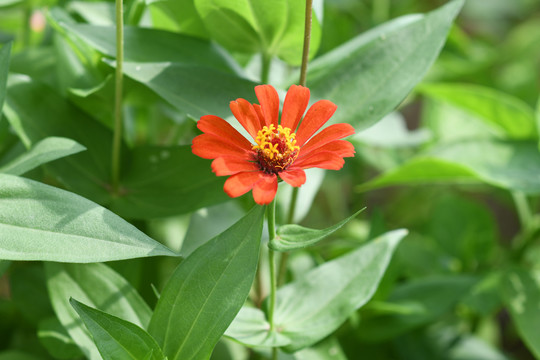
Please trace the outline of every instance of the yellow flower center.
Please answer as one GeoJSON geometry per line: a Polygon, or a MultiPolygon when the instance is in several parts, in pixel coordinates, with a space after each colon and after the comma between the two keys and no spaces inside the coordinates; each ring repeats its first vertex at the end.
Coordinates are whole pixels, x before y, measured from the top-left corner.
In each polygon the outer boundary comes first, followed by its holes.
{"type": "Polygon", "coordinates": [[[256,143],[258,144],[253,146],[253,150],[257,151],[257,159],[262,170],[268,173],[277,174],[287,168],[297,157],[300,147],[296,146],[295,133],[291,133],[291,129],[280,125],[276,128],[272,123],[269,127],[265,126],[257,132],[256,143]]]}

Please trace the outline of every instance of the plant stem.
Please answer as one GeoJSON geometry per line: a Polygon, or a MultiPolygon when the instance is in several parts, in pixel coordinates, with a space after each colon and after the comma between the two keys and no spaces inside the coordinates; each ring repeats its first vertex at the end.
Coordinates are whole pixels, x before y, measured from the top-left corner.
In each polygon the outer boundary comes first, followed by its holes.
{"type": "Polygon", "coordinates": [[[312,22],[312,0],[306,0],[305,24],[304,33],[304,39],[302,59],[302,63],[300,72],[300,76],[299,85],[306,86],[307,69],[307,65],[309,60],[309,52],[311,36],[312,22]]]}
{"type": "Polygon", "coordinates": [[[511,194],[515,204],[518,215],[523,231],[527,232],[530,228],[532,223],[532,215],[527,199],[526,195],[522,192],[517,191],[513,191],[511,194]]]}
{"type": "Polygon", "coordinates": [[[267,84],[269,80],[269,76],[271,64],[271,56],[265,53],[261,53],[261,83],[263,84],[267,84]]]}
{"type": "Polygon", "coordinates": [[[115,116],[113,142],[112,153],[112,184],[113,192],[116,193],[119,185],[121,154],[122,125],[123,125],[122,113],[123,75],[123,49],[124,45],[123,24],[123,0],[116,0],[116,60],[115,83],[115,116]]]}
{"type": "MultiPolygon", "coordinates": [[[[274,250],[270,249],[268,251],[269,260],[270,280],[270,294],[268,315],[268,319],[270,326],[270,332],[274,331],[274,313],[277,287],[275,265],[275,254],[274,250]]],[[[271,203],[267,209],[268,230],[269,240],[270,242],[275,236],[275,216],[276,200],[274,199],[271,203]]]]}

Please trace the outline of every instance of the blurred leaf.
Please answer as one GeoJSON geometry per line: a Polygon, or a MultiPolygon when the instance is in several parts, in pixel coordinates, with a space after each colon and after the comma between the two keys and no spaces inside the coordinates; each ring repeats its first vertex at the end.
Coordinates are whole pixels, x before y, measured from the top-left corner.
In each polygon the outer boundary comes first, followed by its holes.
{"type": "Polygon", "coordinates": [[[74,299],[70,299],[70,303],[77,312],[90,332],[104,360],[125,360],[129,359],[138,360],[142,359],[155,360],[163,360],[164,357],[156,341],[145,331],[132,323],[93,308],[87,306],[79,302],[74,299]]]}
{"type": "Polygon", "coordinates": [[[9,68],[10,52],[11,48],[11,43],[0,45],[0,121],[2,118],[2,110],[6,93],[6,87],[7,79],[9,68]]]}
{"type": "Polygon", "coordinates": [[[339,342],[336,337],[330,337],[309,348],[306,348],[297,352],[293,354],[295,360],[346,360],[348,359],[341,347],[339,342]]]}
{"type": "Polygon", "coordinates": [[[251,287],[257,267],[263,218],[265,207],[255,206],[247,215],[222,233],[200,247],[179,265],[162,292],[151,320],[149,331],[161,346],[165,355],[171,360],[205,359],[209,357],[214,347],[245,302],[251,287]]]}
{"type": "Polygon", "coordinates": [[[279,347],[288,345],[292,342],[286,336],[282,335],[278,332],[269,333],[270,324],[268,322],[265,315],[260,309],[246,306],[243,306],[227,330],[224,335],[231,338],[240,343],[250,347],[279,347]]]}
{"type": "Polygon", "coordinates": [[[421,157],[414,158],[397,168],[389,171],[372,180],[358,186],[358,191],[366,191],[388,186],[403,185],[415,185],[439,183],[465,183],[478,182],[479,180],[473,171],[461,165],[445,160],[429,157],[421,157]]]}
{"type": "Polygon", "coordinates": [[[437,277],[426,278],[405,283],[397,287],[387,300],[393,304],[401,305],[409,308],[408,312],[386,312],[380,315],[364,316],[359,326],[358,337],[365,341],[384,341],[395,337],[418,327],[429,323],[435,320],[451,309],[459,299],[465,296],[470,288],[475,283],[476,279],[465,276],[439,276],[437,277]]]}
{"type": "Polygon", "coordinates": [[[334,331],[356,310],[365,304],[373,295],[390,261],[393,251],[401,239],[407,234],[407,230],[397,230],[385,234],[365,245],[341,257],[323,264],[308,273],[302,278],[279,289],[277,295],[275,314],[275,323],[277,328],[282,329],[281,334],[291,339],[292,344],[285,349],[289,351],[295,351],[316,343],[334,331]]]}
{"type": "Polygon", "coordinates": [[[35,355],[25,353],[21,351],[13,350],[9,350],[1,352],[0,353],[0,360],[41,360],[41,358],[34,356],[35,355]]]}
{"type": "Polygon", "coordinates": [[[293,224],[288,224],[281,226],[277,229],[277,236],[269,242],[268,246],[272,249],[278,251],[290,251],[313,245],[338,230],[365,209],[365,207],[349,217],[330,227],[320,230],[312,229],[293,224]]]}
{"type": "Polygon", "coordinates": [[[225,72],[202,66],[167,62],[145,63],[125,62],[123,66],[124,73],[131,78],[147,86],[179,110],[197,119],[204,115],[210,114],[220,116],[225,118],[231,115],[229,103],[237,98],[241,97],[250,101],[254,101],[254,82],[225,72]]]}
{"type": "Polygon", "coordinates": [[[521,269],[515,269],[506,273],[505,283],[503,287],[504,299],[509,310],[513,321],[524,342],[530,350],[536,357],[540,357],[540,339],[538,336],[538,325],[540,322],[540,308],[538,305],[540,302],[540,271],[528,271],[521,269]]]}
{"type": "Polygon", "coordinates": [[[71,139],[56,137],[48,137],[38,142],[28,151],[2,167],[0,167],[0,172],[15,175],[21,175],[41,165],[60,158],[83,151],[85,148],[81,145],[71,139]]]}
{"type": "Polygon", "coordinates": [[[47,297],[47,290],[45,284],[45,278],[42,265],[39,263],[26,263],[19,266],[15,266],[11,269],[9,275],[11,296],[15,305],[24,319],[31,324],[35,326],[43,319],[53,315],[52,309],[47,297]]]}
{"type": "Polygon", "coordinates": [[[102,359],[90,335],[75,311],[69,303],[70,297],[75,297],[96,308],[135,324],[143,328],[147,326],[152,314],[151,310],[148,306],[129,283],[106,265],[98,263],[90,264],[74,264],[46,263],[47,284],[52,305],[58,318],[69,334],[89,359],[94,360],[102,359]]]}
{"type": "MultiPolygon", "coordinates": [[[[71,11],[75,12],[83,18],[87,22],[93,25],[104,26],[113,26],[115,23],[115,4],[112,2],[92,2],[76,1],[72,1],[67,4],[67,8],[71,11]]],[[[61,25],[66,25],[65,23],[61,25]]]]}
{"type": "Polygon", "coordinates": [[[11,265],[11,261],[4,260],[0,260],[0,277],[5,273],[10,266],[11,265]]]}
{"type": "Polygon", "coordinates": [[[488,88],[475,85],[447,84],[425,84],[419,87],[420,92],[432,98],[449,103],[457,107],[473,114],[484,121],[495,129],[499,133],[504,133],[505,137],[517,139],[533,139],[537,137],[537,132],[535,128],[534,112],[527,104],[520,100],[504,93],[488,88]]]}
{"type": "Polygon", "coordinates": [[[338,110],[331,121],[335,123],[348,122],[352,124],[359,130],[369,127],[395,108],[422,78],[437,57],[445,41],[452,22],[463,4],[463,0],[455,0],[426,15],[412,15],[393,20],[363,34],[315,60],[310,65],[308,73],[308,86],[315,98],[330,99],[338,105],[338,110]]]}
{"type": "Polygon", "coordinates": [[[224,178],[215,176],[211,171],[210,162],[193,155],[190,146],[152,147],[136,147],[131,153],[129,165],[126,169],[122,179],[121,194],[112,200],[111,209],[115,212],[129,218],[146,219],[168,216],[189,212],[230,199],[223,190],[224,178]]]}
{"type": "Polygon", "coordinates": [[[0,225],[3,235],[0,241],[0,258],[11,260],[42,260],[66,262],[97,262],[151,256],[178,256],[177,254],[149,237],[113,213],[88,200],[69,192],[34,181],[10,175],[0,174],[0,225]]]}
{"type": "MultiPolygon", "coordinates": [[[[212,38],[231,51],[251,54],[260,52],[270,56],[278,56],[292,65],[300,65],[302,55],[300,50],[303,44],[303,35],[305,11],[305,1],[291,0],[276,0],[271,2],[247,0],[236,1],[220,0],[194,0],[195,6],[212,38]]],[[[318,49],[320,43],[321,31],[317,16],[313,16],[310,54],[314,55],[318,49]]]]}
{"type": "Polygon", "coordinates": [[[208,38],[207,31],[200,17],[195,8],[194,0],[147,0],[151,14],[152,20],[155,27],[185,34],[205,39],[208,38]]]}
{"type": "Polygon", "coordinates": [[[37,334],[41,343],[55,359],[71,359],[82,356],[81,351],[56,317],[55,317],[42,320],[39,325],[37,334]]]}
{"type": "MultiPolygon", "coordinates": [[[[124,30],[125,51],[123,59],[127,62],[172,62],[187,65],[194,65],[214,68],[224,72],[235,73],[235,62],[213,43],[193,37],[162,30],[126,26],[124,30]]],[[[94,48],[105,55],[116,58],[115,26],[98,26],[83,24],[71,24],[63,23],[62,26],[67,30],[78,36],[94,48]]]]}

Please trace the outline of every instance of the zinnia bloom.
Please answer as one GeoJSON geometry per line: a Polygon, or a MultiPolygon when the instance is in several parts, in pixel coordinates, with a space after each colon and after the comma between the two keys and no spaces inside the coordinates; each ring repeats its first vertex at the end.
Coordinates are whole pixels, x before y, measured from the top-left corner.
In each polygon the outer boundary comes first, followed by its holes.
{"type": "Polygon", "coordinates": [[[287,92],[282,111],[281,122],[279,122],[279,97],[277,92],[271,85],[261,85],[254,88],[260,104],[251,104],[247,100],[240,98],[230,103],[230,109],[235,117],[253,139],[247,139],[222,118],[212,115],[203,116],[196,125],[203,133],[193,139],[192,150],[194,154],[206,159],[214,159],[211,165],[214,173],[218,176],[229,176],[224,185],[224,190],[230,197],[238,197],[252,190],[255,202],[262,205],[270,203],[274,199],[278,184],[278,177],[295,188],[303,185],[306,180],[304,169],[316,167],[325,169],[338,170],[344,166],[344,157],[351,157],[355,153],[353,145],[349,142],[341,139],[354,133],[353,126],[344,123],[331,125],[315,134],[330,118],[336,110],[337,106],[328,100],[321,100],[312,105],[302,119],[309,102],[310,93],[307,87],[292,85],[287,92]]]}

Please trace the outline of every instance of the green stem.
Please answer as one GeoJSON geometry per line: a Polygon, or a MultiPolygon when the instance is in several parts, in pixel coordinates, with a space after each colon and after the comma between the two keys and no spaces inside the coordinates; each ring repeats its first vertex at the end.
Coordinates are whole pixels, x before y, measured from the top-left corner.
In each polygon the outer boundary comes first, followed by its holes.
{"type": "MultiPolygon", "coordinates": [[[[270,294],[268,315],[268,319],[270,326],[270,332],[274,331],[275,327],[274,322],[274,314],[276,298],[277,284],[276,280],[275,261],[275,253],[272,249],[268,249],[269,262],[270,278],[270,294]]],[[[270,242],[275,236],[275,216],[276,200],[274,199],[271,203],[267,209],[268,228],[269,240],[270,242]]]]}
{"type": "Polygon", "coordinates": [[[271,58],[272,57],[267,54],[263,53],[261,53],[261,83],[263,84],[267,84],[269,80],[269,76],[271,64],[271,58]]]}
{"type": "Polygon", "coordinates": [[[29,1],[24,7],[23,12],[23,25],[24,23],[22,30],[22,43],[25,48],[29,46],[30,42],[31,28],[31,24],[32,8],[29,1]]]}
{"type": "Polygon", "coordinates": [[[304,39],[302,59],[302,63],[301,67],[299,85],[306,86],[307,70],[307,66],[309,59],[309,52],[311,36],[312,22],[312,0],[306,0],[305,24],[304,33],[304,39]]]}
{"type": "Polygon", "coordinates": [[[123,24],[123,0],[116,0],[116,61],[115,84],[115,116],[113,142],[112,153],[112,186],[115,193],[118,191],[120,173],[121,151],[122,127],[123,123],[122,119],[123,69],[123,49],[124,45],[123,24]]]}
{"type": "Polygon", "coordinates": [[[530,209],[527,199],[526,195],[522,192],[516,191],[512,191],[512,198],[513,198],[523,231],[528,231],[532,224],[532,220],[533,216],[530,209]]]}

